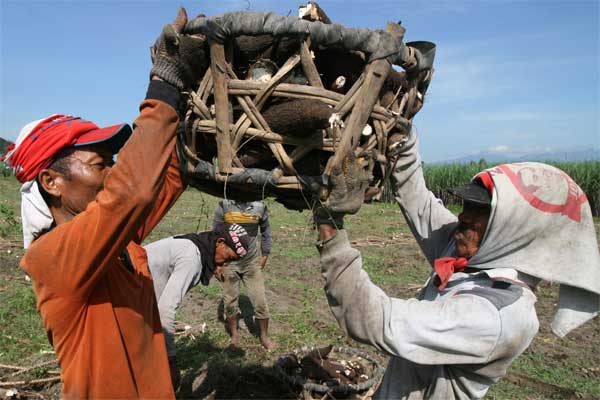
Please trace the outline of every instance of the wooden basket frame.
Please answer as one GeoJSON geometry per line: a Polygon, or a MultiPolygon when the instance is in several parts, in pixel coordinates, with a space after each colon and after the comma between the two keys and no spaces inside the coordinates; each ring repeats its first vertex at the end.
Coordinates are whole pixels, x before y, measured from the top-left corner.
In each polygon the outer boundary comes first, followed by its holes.
{"type": "MultiPolygon", "coordinates": [[[[278,164],[271,172],[271,180],[276,190],[306,190],[293,164],[315,149],[332,153],[323,173],[324,181],[351,150],[356,156],[370,158],[370,171],[377,162],[385,175],[389,175],[386,154],[391,133],[409,134],[412,124],[412,118],[422,106],[426,89],[434,69],[416,70],[418,51],[407,45],[407,62],[401,66],[408,72],[402,88],[398,90],[392,103],[386,109],[379,104],[380,91],[391,69],[391,62],[385,58],[374,60],[368,64],[360,77],[345,95],[324,88],[312,57],[310,37],[306,36],[300,42],[299,52],[291,56],[267,83],[238,79],[225,55],[231,55],[231,39],[228,43],[210,42],[210,64],[197,90],[189,94],[185,133],[180,144],[186,161],[185,172],[191,176],[201,159],[195,150],[199,134],[214,135],[217,147],[216,182],[225,183],[230,176],[245,171],[236,154],[244,140],[260,139],[267,144],[278,164]],[[318,100],[333,107],[333,111],[343,123],[337,123],[311,137],[297,137],[273,132],[260,112],[271,97],[281,98],[318,100]],[[299,65],[308,79],[309,85],[285,83],[286,78],[299,65]],[[231,101],[236,101],[245,112],[235,121],[230,121],[231,101]],[[361,133],[370,119],[375,132],[361,143],[361,133]],[[296,146],[289,154],[283,144],[296,146]],[[212,94],[214,104],[207,103],[212,94]]],[[[404,28],[397,24],[388,23],[386,31],[402,39],[404,28]]],[[[373,185],[381,187],[384,183],[383,179],[373,185]]]]}

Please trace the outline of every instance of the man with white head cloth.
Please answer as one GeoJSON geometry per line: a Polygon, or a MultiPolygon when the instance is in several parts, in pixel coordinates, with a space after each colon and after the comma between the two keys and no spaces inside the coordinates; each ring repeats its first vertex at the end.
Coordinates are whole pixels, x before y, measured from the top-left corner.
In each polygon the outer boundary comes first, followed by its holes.
{"type": "Polygon", "coordinates": [[[449,190],[463,200],[463,212],[456,218],[425,186],[416,135],[412,134],[392,155],[396,199],[417,241],[433,269],[417,298],[404,300],[390,297],[371,282],[362,265],[361,254],[350,246],[342,220],[343,214],[357,212],[359,205],[344,209],[344,201],[360,196],[364,186],[356,183],[357,174],[334,176],[333,189],[339,204],[328,204],[314,212],[320,240],[318,246],[327,297],[333,313],[343,330],[356,340],[373,345],[391,356],[383,381],[375,397],[401,399],[460,399],[483,398],[490,386],[506,375],[507,368],[530,344],[538,330],[534,290],[540,279],[560,283],[559,301],[552,325],[553,332],[560,338],[597,315],[600,308],[600,257],[590,206],[584,193],[567,174],[549,165],[538,163],[504,164],[479,173],[469,184],[449,190]]]}

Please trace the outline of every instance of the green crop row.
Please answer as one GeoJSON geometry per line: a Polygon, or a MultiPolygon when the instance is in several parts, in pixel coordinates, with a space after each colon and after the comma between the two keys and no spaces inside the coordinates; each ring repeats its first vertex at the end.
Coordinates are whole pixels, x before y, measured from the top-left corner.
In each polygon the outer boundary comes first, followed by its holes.
{"type": "MultiPolygon", "coordinates": [[[[474,175],[483,170],[492,167],[497,164],[492,164],[482,160],[478,162],[446,164],[424,164],[424,174],[427,186],[437,197],[442,199],[445,204],[452,204],[457,200],[446,191],[447,188],[464,184],[470,181],[474,175]]],[[[582,189],[586,193],[592,209],[593,214],[596,216],[600,215],[600,161],[564,162],[555,162],[551,161],[546,163],[554,166],[566,172],[582,189]]]]}

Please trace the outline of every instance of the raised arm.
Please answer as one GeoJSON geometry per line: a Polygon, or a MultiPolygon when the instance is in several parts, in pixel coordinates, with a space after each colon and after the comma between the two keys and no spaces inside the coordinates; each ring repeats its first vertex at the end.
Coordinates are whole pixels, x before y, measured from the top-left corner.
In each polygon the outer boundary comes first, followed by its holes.
{"type": "Polygon", "coordinates": [[[319,228],[321,241],[317,246],[321,256],[321,271],[325,281],[325,290],[329,305],[341,328],[355,340],[372,345],[388,354],[401,357],[419,364],[445,364],[484,363],[492,353],[500,333],[500,322],[498,312],[492,304],[484,299],[473,296],[456,296],[444,302],[421,301],[414,299],[405,300],[388,297],[380,288],[373,284],[363,269],[360,253],[350,246],[345,229],[338,231],[325,225],[323,230],[319,228]]]}
{"type": "MultiPolygon", "coordinates": [[[[161,190],[167,181],[178,178],[178,173],[168,172],[169,166],[174,164],[175,135],[179,120],[177,112],[180,108],[180,91],[197,83],[202,72],[202,68],[192,68],[204,59],[205,39],[179,35],[187,21],[185,10],[181,9],[173,25],[166,25],[152,50],[154,64],[151,72],[152,80],[149,85],[146,100],[141,104],[139,117],[134,121],[134,130],[130,138],[119,154],[117,163],[105,178],[103,188],[84,211],[36,241],[29,250],[30,258],[39,258],[34,265],[46,265],[50,262],[60,266],[60,271],[54,269],[50,275],[43,271],[45,284],[53,285],[55,291],[74,296],[87,296],[107,270],[123,252],[130,241],[139,240],[156,224],[182,188],[178,182],[167,183],[167,194],[160,199],[161,190]],[[151,213],[156,202],[160,210],[151,213]],[[142,225],[150,218],[146,230],[142,225]]],[[[23,263],[26,269],[28,262],[24,258],[23,263]]]]}
{"type": "Polygon", "coordinates": [[[182,179],[179,169],[179,159],[174,145],[171,154],[168,166],[165,174],[164,183],[154,203],[151,211],[142,226],[138,231],[135,241],[139,244],[145,239],[162,219],[183,192],[187,185],[182,179]]]}
{"type": "MultiPolygon", "coordinates": [[[[121,254],[148,216],[165,180],[165,174],[175,142],[175,132],[179,119],[175,110],[178,106],[179,91],[162,81],[152,81],[149,86],[147,97],[140,107],[140,114],[135,121],[132,135],[119,154],[117,162],[105,179],[103,189],[83,212],[74,217],[71,221],[60,225],[34,243],[28,252],[28,256],[47,258],[60,270],[53,270],[46,282],[55,286],[57,291],[65,291],[73,295],[86,295],[121,254]]],[[[37,259],[36,265],[43,265],[47,263],[37,259]]]]}
{"type": "Polygon", "coordinates": [[[418,150],[419,142],[417,135],[411,132],[409,139],[402,147],[398,155],[392,174],[395,197],[412,232],[429,262],[433,265],[433,261],[447,251],[447,247],[453,242],[451,236],[457,225],[457,217],[445,208],[441,200],[437,199],[434,195],[426,186],[424,178],[421,158],[418,150]]]}
{"type": "MultiPolygon", "coordinates": [[[[319,237],[318,249],[321,257],[321,271],[325,281],[325,290],[329,305],[341,328],[354,339],[372,345],[389,354],[402,357],[420,364],[480,363],[486,360],[491,354],[500,333],[500,323],[498,314],[492,304],[472,296],[459,296],[443,302],[404,300],[389,297],[380,288],[373,284],[363,269],[360,253],[350,246],[346,231],[337,227],[343,225],[343,215],[357,210],[349,199],[360,199],[364,191],[359,171],[353,168],[352,154],[349,154],[348,167],[342,174],[332,174],[331,202],[314,211],[319,237]],[[339,212],[335,221],[321,216],[330,214],[334,210],[339,212]]],[[[396,178],[402,178],[402,173],[407,172],[401,189],[418,190],[422,196],[415,197],[421,201],[432,202],[431,198],[427,195],[419,164],[414,164],[418,160],[416,148],[411,160],[407,160],[411,153],[402,153],[397,165],[396,178]],[[405,185],[412,182],[411,188],[405,185]]],[[[418,215],[418,209],[414,209],[413,213],[418,215]]],[[[401,191],[401,195],[412,195],[401,191]]]]}

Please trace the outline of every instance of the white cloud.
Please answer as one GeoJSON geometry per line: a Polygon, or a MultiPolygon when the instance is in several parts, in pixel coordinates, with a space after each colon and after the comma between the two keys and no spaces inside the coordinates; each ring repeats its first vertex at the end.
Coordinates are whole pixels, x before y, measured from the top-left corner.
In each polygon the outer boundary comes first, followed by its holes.
{"type": "Polygon", "coordinates": [[[496,98],[504,94],[516,93],[523,89],[523,83],[514,76],[508,76],[498,65],[501,61],[494,57],[484,55],[476,49],[470,49],[466,47],[450,47],[444,49],[439,47],[434,65],[435,72],[428,93],[428,100],[433,103],[444,104],[452,103],[454,104],[472,100],[496,98]]]}
{"type": "MultiPolygon", "coordinates": [[[[437,48],[434,66],[435,72],[428,93],[428,100],[433,104],[458,104],[470,101],[481,100],[520,99],[525,101],[529,98],[537,98],[539,91],[545,88],[545,79],[535,77],[542,70],[546,75],[552,71],[557,73],[566,68],[593,62],[589,55],[584,55],[564,58],[556,60],[547,58],[537,58],[525,61],[521,59],[516,65],[513,58],[518,55],[510,54],[504,54],[498,50],[493,54],[495,47],[481,39],[475,39],[467,45],[439,42],[437,48]]],[[[514,120],[532,120],[546,117],[527,112],[512,111],[507,117],[514,120]]],[[[487,37],[484,39],[495,40],[487,37]]]]}
{"type": "Polygon", "coordinates": [[[499,153],[508,152],[512,150],[510,146],[506,145],[499,145],[495,146],[489,147],[487,151],[493,153],[499,153]]]}

